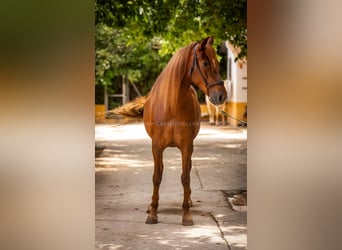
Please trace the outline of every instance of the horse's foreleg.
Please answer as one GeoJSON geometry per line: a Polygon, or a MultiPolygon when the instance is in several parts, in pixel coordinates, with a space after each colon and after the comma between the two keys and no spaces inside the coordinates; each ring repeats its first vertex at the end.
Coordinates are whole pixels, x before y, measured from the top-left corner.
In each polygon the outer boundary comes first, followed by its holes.
{"type": "Polygon", "coordinates": [[[219,111],[218,106],[215,106],[215,110],[216,122],[216,126],[219,126],[219,111]]]}
{"type": "Polygon", "coordinates": [[[154,224],[158,223],[157,212],[159,200],[159,187],[162,179],[163,167],[162,157],[163,151],[164,149],[153,144],[152,149],[154,161],[154,165],[153,184],[153,190],[152,201],[149,209],[148,210],[149,215],[148,216],[146,220],[146,224],[154,224]]]}
{"type": "MultiPolygon", "coordinates": [[[[193,203],[191,197],[191,188],[189,183],[190,194],[189,197],[189,207],[193,207],[193,203]]],[[[190,157],[190,168],[189,172],[191,172],[192,166],[191,155],[190,157]]]]}
{"type": "Polygon", "coordinates": [[[193,146],[191,145],[184,149],[182,149],[182,174],[181,179],[184,191],[183,208],[183,213],[182,224],[186,226],[194,225],[193,224],[193,220],[190,212],[189,207],[192,206],[192,202],[190,197],[191,193],[190,182],[191,159],[191,157],[193,150],[193,146]]]}

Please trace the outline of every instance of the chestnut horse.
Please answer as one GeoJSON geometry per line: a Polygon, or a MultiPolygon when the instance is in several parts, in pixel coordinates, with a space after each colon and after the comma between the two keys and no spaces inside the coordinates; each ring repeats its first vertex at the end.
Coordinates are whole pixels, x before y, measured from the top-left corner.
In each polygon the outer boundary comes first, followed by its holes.
{"type": "Polygon", "coordinates": [[[145,128],[152,141],[152,151],[154,160],[153,187],[152,201],[148,211],[147,224],[154,224],[158,222],[157,215],[159,196],[159,187],[162,179],[163,169],[163,151],[168,147],[177,147],[181,151],[182,157],[182,171],[181,180],[184,191],[183,210],[182,225],[193,225],[192,217],[188,207],[192,206],[191,195],[190,182],[191,158],[193,151],[193,142],[199,131],[201,118],[200,107],[195,91],[191,84],[195,85],[200,89],[209,97],[211,102],[216,105],[222,104],[226,99],[227,93],[220,76],[218,62],[216,58],[216,54],[212,46],[213,42],[213,37],[207,37],[199,43],[195,42],[181,49],[175,53],[156,80],[146,101],[143,108],[143,116],[145,128]]]}

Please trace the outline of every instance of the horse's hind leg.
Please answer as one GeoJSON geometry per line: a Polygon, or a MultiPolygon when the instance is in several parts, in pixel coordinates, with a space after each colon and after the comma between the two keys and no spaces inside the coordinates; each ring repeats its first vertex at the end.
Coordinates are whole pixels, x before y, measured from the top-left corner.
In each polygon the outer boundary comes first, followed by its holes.
{"type": "Polygon", "coordinates": [[[158,223],[157,213],[159,198],[159,187],[162,179],[163,167],[162,157],[164,149],[152,142],[152,149],[154,161],[154,165],[153,184],[154,188],[153,189],[152,201],[148,211],[149,214],[146,220],[146,224],[154,224],[158,223]]]}
{"type": "MultiPolygon", "coordinates": [[[[223,112],[221,115],[222,115],[222,124],[224,125],[228,125],[228,117],[225,116],[223,112]]],[[[227,109],[227,103],[226,101],[223,105],[222,103],[222,111],[228,112],[227,109]]]]}
{"type": "Polygon", "coordinates": [[[193,221],[189,208],[192,204],[191,198],[190,197],[191,193],[190,184],[190,180],[191,160],[191,156],[193,151],[193,147],[191,143],[191,146],[187,146],[181,149],[182,153],[182,174],[181,179],[184,191],[183,210],[182,225],[187,226],[193,225],[193,221]]]}
{"type": "Polygon", "coordinates": [[[206,101],[208,113],[209,119],[209,124],[213,124],[215,123],[214,120],[214,115],[212,109],[212,105],[209,100],[207,96],[206,97],[206,101]]]}

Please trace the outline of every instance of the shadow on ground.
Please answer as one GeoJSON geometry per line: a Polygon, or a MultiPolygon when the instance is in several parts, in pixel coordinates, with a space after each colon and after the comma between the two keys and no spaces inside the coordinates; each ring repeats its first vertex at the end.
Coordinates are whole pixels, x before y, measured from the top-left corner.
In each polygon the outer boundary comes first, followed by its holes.
{"type": "Polygon", "coordinates": [[[237,212],[232,210],[227,200],[227,193],[236,192],[247,189],[246,177],[247,129],[223,127],[218,128],[206,125],[202,125],[200,133],[195,142],[195,147],[193,157],[193,170],[191,174],[192,198],[195,207],[191,209],[195,225],[187,227],[181,225],[183,191],[180,179],[181,173],[181,155],[177,148],[168,148],[164,154],[164,171],[162,183],[160,189],[159,223],[154,225],[145,225],[146,211],[151,199],[153,166],[150,141],[141,123],[134,123],[121,126],[107,124],[97,125],[95,129],[96,150],[96,249],[247,249],[247,239],[246,212],[237,212]]]}

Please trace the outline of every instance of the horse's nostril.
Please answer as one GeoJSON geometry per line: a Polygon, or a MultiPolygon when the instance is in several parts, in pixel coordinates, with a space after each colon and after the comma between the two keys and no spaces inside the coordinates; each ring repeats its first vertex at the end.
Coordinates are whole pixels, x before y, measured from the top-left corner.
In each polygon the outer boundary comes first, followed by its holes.
{"type": "Polygon", "coordinates": [[[220,94],[218,98],[218,100],[221,104],[223,101],[223,94],[220,94]]]}

